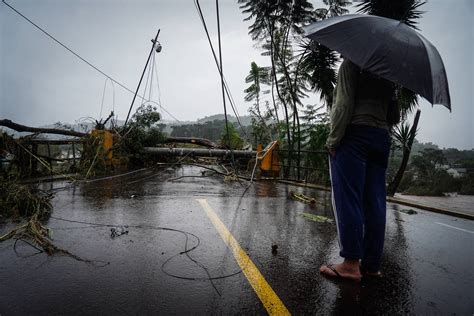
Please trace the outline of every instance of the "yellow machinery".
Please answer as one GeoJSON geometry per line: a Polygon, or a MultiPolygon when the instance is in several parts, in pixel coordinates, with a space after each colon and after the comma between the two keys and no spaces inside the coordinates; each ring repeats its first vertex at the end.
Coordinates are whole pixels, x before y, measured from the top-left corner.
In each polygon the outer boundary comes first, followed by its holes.
{"type": "Polygon", "coordinates": [[[112,165],[113,163],[113,155],[112,151],[113,141],[113,135],[110,131],[106,130],[103,130],[95,129],[91,131],[91,135],[96,138],[100,139],[100,141],[99,145],[101,145],[102,149],[105,154],[104,158],[105,160],[105,164],[108,165],[112,165]]]}
{"type": "Polygon", "coordinates": [[[275,177],[279,177],[280,169],[279,156],[277,152],[279,145],[279,141],[274,141],[270,143],[262,150],[262,145],[260,144],[257,145],[257,159],[260,160],[260,169],[263,176],[275,177]]]}

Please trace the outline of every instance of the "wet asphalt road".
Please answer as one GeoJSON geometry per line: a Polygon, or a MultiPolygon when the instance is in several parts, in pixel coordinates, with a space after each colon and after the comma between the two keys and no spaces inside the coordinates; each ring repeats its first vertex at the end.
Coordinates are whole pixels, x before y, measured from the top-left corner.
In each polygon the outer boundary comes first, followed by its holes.
{"type": "MultiPolygon", "coordinates": [[[[48,257],[19,241],[13,250],[14,240],[0,243],[0,315],[105,314],[265,314],[266,310],[226,245],[196,199],[205,199],[251,259],[289,311],[294,314],[378,314],[472,315],[474,311],[474,275],[471,270],[474,263],[474,222],[419,210],[414,216],[402,213],[407,207],[388,204],[386,244],[383,265],[384,279],[360,284],[332,281],[321,276],[318,271],[320,265],[339,260],[336,228],[333,223],[321,223],[308,220],[301,213],[310,213],[333,218],[329,193],[269,182],[254,183],[243,196],[247,183],[223,182],[221,177],[176,178],[185,175],[201,175],[202,169],[195,167],[162,170],[155,174],[148,171],[136,173],[129,176],[79,185],[57,192],[52,216],[45,224],[53,229],[54,244],[94,263],[84,263],[65,256],[48,257]],[[290,189],[316,198],[318,202],[314,207],[287,198],[290,189]],[[128,233],[112,238],[111,230],[128,233]],[[277,253],[272,252],[272,245],[278,245],[277,253]],[[191,252],[182,253],[196,246],[191,252]]],[[[0,224],[0,235],[12,228],[12,224],[0,224]]],[[[66,183],[55,183],[56,188],[66,183]]]]}

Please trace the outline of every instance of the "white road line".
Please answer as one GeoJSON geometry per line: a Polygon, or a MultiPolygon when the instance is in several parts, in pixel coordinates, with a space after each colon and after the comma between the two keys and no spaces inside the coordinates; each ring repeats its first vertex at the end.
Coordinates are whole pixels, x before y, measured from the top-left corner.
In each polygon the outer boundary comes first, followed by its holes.
{"type": "Polygon", "coordinates": [[[462,231],[469,233],[474,234],[474,232],[472,231],[471,231],[464,229],[456,227],[449,225],[443,223],[435,222],[437,224],[451,228],[462,231]]]}

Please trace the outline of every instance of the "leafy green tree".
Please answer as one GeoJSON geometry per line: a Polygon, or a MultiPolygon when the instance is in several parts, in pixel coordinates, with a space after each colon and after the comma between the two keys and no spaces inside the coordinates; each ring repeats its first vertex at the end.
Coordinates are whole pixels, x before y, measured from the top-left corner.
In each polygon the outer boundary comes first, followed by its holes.
{"type": "Polygon", "coordinates": [[[250,102],[255,101],[253,105],[249,110],[250,114],[252,117],[252,125],[253,129],[252,133],[255,138],[255,144],[262,142],[262,138],[264,137],[265,133],[268,128],[265,116],[262,112],[260,105],[260,93],[267,93],[267,91],[262,91],[262,85],[268,85],[270,82],[268,69],[264,67],[259,67],[255,62],[251,62],[251,69],[248,76],[245,78],[246,83],[252,83],[248,88],[243,91],[247,93],[245,97],[245,101],[250,102]]]}
{"type": "Polygon", "coordinates": [[[273,115],[272,111],[269,106],[269,102],[265,101],[265,108],[263,114],[257,106],[249,108],[249,111],[251,115],[251,133],[253,137],[253,145],[255,146],[258,144],[267,144],[275,138],[273,136],[278,134],[277,131],[278,123],[273,120],[273,115]]]}
{"type": "MultiPolygon", "coordinates": [[[[239,0],[243,14],[249,14],[244,20],[254,20],[253,24],[249,27],[249,33],[253,39],[259,42],[263,42],[267,47],[271,63],[272,87],[275,87],[279,102],[283,106],[287,130],[286,135],[287,140],[290,150],[290,157],[293,144],[290,128],[290,118],[293,111],[293,120],[297,119],[295,98],[296,94],[293,88],[289,73],[289,68],[292,62],[291,45],[291,40],[290,35],[302,33],[302,24],[314,21],[313,6],[308,0],[292,0],[270,1],[248,0],[239,0]],[[283,93],[280,88],[282,82],[286,83],[288,95],[283,93]],[[278,73],[284,73],[284,80],[279,80],[278,73]]],[[[277,106],[274,100],[275,115],[278,115],[276,110],[277,106]]]]}
{"type": "Polygon", "coordinates": [[[136,158],[136,163],[140,159],[138,155],[142,148],[148,146],[155,146],[163,140],[164,136],[157,124],[161,118],[161,116],[156,107],[151,105],[141,105],[136,111],[131,118],[128,125],[121,128],[118,134],[122,136],[118,140],[117,151],[130,155],[136,158]]]}
{"type": "Polygon", "coordinates": [[[327,166],[327,155],[325,149],[325,144],[330,131],[329,126],[329,116],[324,110],[324,104],[318,107],[314,105],[307,105],[305,110],[303,110],[302,123],[302,135],[303,149],[310,151],[322,152],[315,154],[316,153],[306,154],[305,166],[313,169],[306,169],[306,179],[308,179],[308,173],[312,176],[314,182],[322,184],[328,184],[329,178],[328,172],[324,170],[323,166],[327,166]]]}
{"type": "Polygon", "coordinates": [[[237,150],[242,148],[244,144],[243,140],[240,136],[235,127],[233,124],[229,123],[227,128],[224,128],[224,131],[221,137],[221,144],[227,148],[235,149],[237,150]],[[227,134],[227,130],[228,132],[230,134],[227,134]],[[230,143],[229,145],[229,141],[230,139],[230,143]]]}
{"type": "Polygon", "coordinates": [[[250,102],[255,100],[255,105],[258,111],[259,110],[260,102],[260,92],[264,93],[265,91],[262,92],[261,87],[262,84],[268,85],[270,83],[268,69],[264,67],[259,67],[255,62],[251,62],[251,69],[248,76],[245,78],[245,82],[252,84],[244,91],[247,93],[245,97],[245,101],[250,102]]]}
{"type": "Polygon", "coordinates": [[[148,105],[143,104],[138,108],[137,109],[133,116],[132,116],[130,125],[131,125],[143,128],[149,128],[159,121],[161,117],[160,113],[157,111],[157,107],[156,106],[148,105]]]}
{"type": "Polygon", "coordinates": [[[414,176],[412,184],[408,190],[409,193],[420,195],[442,195],[444,192],[457,191],[456,181],[450,176],[442,166],[446,161],[442,151],[438,149],[426,149],[419,155],[412,156],[411,164],[411,168],[414,172],[414,176]]]}
{"type": "Polygon", "coordinates": [[[271,69],[270,73],[274,113],[279,124],[277,109],[281,106],[283,108],[284,122],[277,125],[286,129],[285,136],[286,146],[289,150],[288,163],[290,171],[295,145],[298,151],[297,164],[300,165],[300,158],[301,142],[303,138],[300,123],[300,116],[299,112],[303,106],[303,99],[307,97],[307,93],[310,89],[320,93],[323,100],[330,104],[332,96],[332,92],[336,79],[335,66],[338,60],[337,55],[328,49],[318,45],[302,39],[302,25],[321,19],[347,13],[346,7],[351,2],[343,0],[325,0],[326,8],[314,10],[312,4],[306,0],[282,0],[278,1],[238,0],[243,13],[247,15],[246,20],[254,21],[249,28],[249,33],[254,41],[262,43],[263,55],[270,57],[271,69]],[[277,98],[273,97],[276,91],[277,98]],[[298,46],[301,50],[295,50],[298,46]]]}

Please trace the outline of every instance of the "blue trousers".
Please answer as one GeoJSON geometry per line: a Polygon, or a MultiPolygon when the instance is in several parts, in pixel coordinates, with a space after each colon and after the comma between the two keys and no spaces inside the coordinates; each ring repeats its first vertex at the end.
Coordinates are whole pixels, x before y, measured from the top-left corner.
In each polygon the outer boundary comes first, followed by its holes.
{"type": "Polygon", "coordinates": [[[350,125],[347,129],[344,137],[337,149],[334,157],[330,156],[330,172],[332,187],[332,198],[338,231],[340,251],[340,255],[347,259],[362,259],[362,266],[369,271],[379,271],[383,249],[386,218],[386,201],[385,176],[390,149],[390,138],[387,130],[378,128],[360,125],[350,125]]]}

